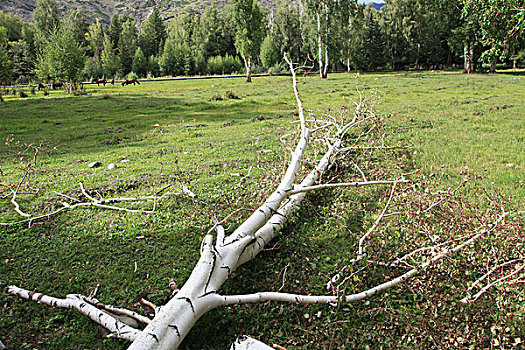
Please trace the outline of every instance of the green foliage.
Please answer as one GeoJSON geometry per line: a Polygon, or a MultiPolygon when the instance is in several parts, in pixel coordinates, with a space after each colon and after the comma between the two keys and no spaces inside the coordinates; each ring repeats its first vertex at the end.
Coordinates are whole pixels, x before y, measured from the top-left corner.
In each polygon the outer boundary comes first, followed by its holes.
{"type": "Polygon", "coordinates": [[[149,66],[148,71],[151,76],[156,77],[160,76],[161,72],[161,69],[160,64],[161,58],[156,56],[150,56],[148,60],[148,64],[149,66]]]}
{"type": "Polygon", "coordinates": [[[88,31],[89,26],[87,21],[85,12],[84,12],[81,7],[74,10],[69,10],[65,15],[62,21],[62,26],[64,25],[69,26],[72,32],[76,42],[77,42],[83,47],[87,46],[86,34],[88,31]]]}
{"type": "Polygon", "coordinates": [[[241,61],[236,57],[228,55],[223,57],[221,56],[211,57],[207,63],[208,67],[207,69],[209,74],[216,75],[220,75],[238,73],[241,71],[243,66],[241,61]]]}
{"type": "Polygon", "coordinates": [[[265,35],[264,15],[256,0],[233,0],[233,19],[236,27],[235,42],[235,46],[239,55],[244,59],[247,70],[247,81],[251,81],[251,76],[250,76],[253,59],[259,55],[261,43],[265,35]]]}
{"type": "Polygon", "coordinates": [[[81,77],[81,73],[85,64],[85,57],[83,49],[75,39],[74,31],[68,25],[63,25],[60,29],[52,33],[49,37],[47,43],[43,46],[42,51],[39,55],[36,70],[39,77],[45,81],[50,80],[74,83],[80,81],[81,77]]]}
{"type": "Polygon", "coordinates": [[[60,15],[58,9],[57,0],[37,0],[36,8],[33,12],[33,18],[35,22],[36,28],[38,32],[41,36],[51,35],[56,32],[59,28],[60,24],[60,15]]]}
{"type": "Polygon", "coordinates": [[[137,47],[133,58],[132,69],[132,71],[136,73],[139,77],[146,77],[148,72],[148,67],[149,69],[147,57],[145,56],[140,47],[137,47]]]}
{"type": "Polygon", "coordinates": [[[492,62],[497,58],[503,59],[509,56],[509,51],[510,43],[518,40],[525,32],[525,10],[521,1],[511,0],[485,0],[481,1],[469,0],[459,0],[463,5],[463,15],[469,24],[479,26],[481,33],[481,42],[489,48],[483,52],[483,57],[486,62],[492,62]]]}
{"type": "Polygon", "coordinates": [[[158,55],[163,47],[167,35],[166,32],[166,28],[159,11],[157,7],[154,7],[153,11],[143,24],[142,30],[139,37],[139,45],[146,56],[149,57],[153,55],[158,55]]]}
{"type": "Polygon", "coordinates": [[[105,73],[104,75],[107,77],[113,77],[121,70],[122,66],[120,59],[115,52],[111,39],[108,34],[104,34],[103,50],[101,54],[101,63],[105,73]]]}
{"type": "Polygon", "coordinates": [[[293,61],[299,61],[302,56],[302,52],[303,40],[301,30],[301,24],[299,10],[291,3],[285,0],[281,0],[278,4],[277,9],[275,13],[274,24],[272,35],[275,43],[279,50],[278,54],[279,58],[278,60],[282,61],[285,51],[293,61]]]}
{"type": "Polygon", "coordinates": [[[86,35],[87,45],[88,45],[87,50],[89,56],[94,58],[95,62],[100,62],[100,57],[103,50],[104,44],[104,34],[102,25],[97,18],[96,22],[91,24],[88,28],[86,35]]]}
{"type": "Polygon", "coordinates": [[[204,57],[207,58],[215,56],[225,55],[227,53],[233,54],[231,49],[232,43],[228,38],[227,27],[225,23],[227,19],[222,16],[213,2],[212,5],[207,7],[205,12],[198,20],[198,22],[194,29],[192,40],[195,44],[196,49],[203,53],[204,57]]]}
{"type": "Polygon", "coordinates": [[[190,48],[186,45],[175,42],[169,37],[165,44],[162,56],[160,58],[160,63],[161,69],[164,75],[170,75],[174,76],[181,75],[186,75],[190,74],[190,69],[192,62],[191,52],[190,48]]]}
{"type": "Polygon", "coordinates": [[[22,21],[15,15],[9,13],[5,13],[2,11],[0,11],[0,26],[6,29],[8,41],[17,41],[22,39],[22,32],[24,25],[22,21]]]}
{"type": "Polygon", "coordinates": [[[0,25],[0,84],[7,85],[10,81],[12,77],[12,72],[11,61],[8,54],[7,35],[7,29],[0,25]]]}
{"type": "Polygon", "coordinates": [[[138,31],[134,21],[130,20],[124,22],[122,26],[122,31],[119,38],[118,46],[118,50],[120,58],[121,64],[121,72],[124,77],[127,74],[132,71],[132,68],[134,56],[138,47],[137,41],[138,35],[138,31]]]}
{"type": "Polygon", "coordinates": [[[260,54],[260,60],[264,67],[269,68],[277,64],[280,60],[279,52],[275,42],[271,35],[267,35],[261,45],[260,54]]]}

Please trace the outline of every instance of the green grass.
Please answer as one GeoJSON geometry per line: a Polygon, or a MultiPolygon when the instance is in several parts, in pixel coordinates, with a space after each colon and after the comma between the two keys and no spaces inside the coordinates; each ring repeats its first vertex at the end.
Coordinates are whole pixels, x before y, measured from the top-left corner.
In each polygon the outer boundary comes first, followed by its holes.
{"type": "MultiPolygon", "coordinates": [[[[237,208],[254,208],[279,177],[284,158],[280,137],[292,132],[295,108],[289,77],[267,77],[246,85],[241,78],[143,83],[139,86],[87,86],[87,96],[69,97],[59,90],[22,99],[8,95],[0,106],[0,135],[12,141],[0,144],[2,182],[15,183],[32,152],[21,153],[24,144],[45,144],[47,148],[40,152],[34,180],[42,186],[38,195],[19,195],[21,209],[37,213],[61,206],[53,190],[80,198],[78,182],[106,196],[147,195],[169,183],[183,183],[198,195],[196,200],[180,197],[166,197],[154,214],[134,214],[84,208],[59,215],[29,227],[21,225],[1,229],[0,242],[0,339],[12,349],[125,349],[127,342],[104,338],[88,319],[69,310],[57,310],[7,296],[6,286],[12,284],[62,297],[69,293],[89,294],[100,283],[98,297],[102,302],[142,310],[136,303],[143,297],[161,305],[169,299],[168,277],[182,285],[197,259],[200,240],[209,227],[212,215],[223,218],[237,208]],[[103,167],[93,169],[86,167],[91,161],[102,161],[103,167]],[[234,172],[251,175],[241,185],[234,172]],[[231,90],[241,99],[229,100],[223,95],[231,90]],[[119,165],[114,171],[105,168],[110,162],[119,165]],[[211,100],[219,94],[224,100],[211,100]]],[[[431,179],[435,189],[453,187],[464,178],[471,180],[464,191],[467,201],[480,202],[479,189],[509,197],[511,209],[522,208],[525,201],[525,119],[525,76],[508,74],[466,76],[452,72],[360,74],[333,74],[324,82],[313,76],[301,78],[300,89],[306,108],[319,115],[337,112],[358,97],[356,85],[381,95],[377,108],[392,135],[387,144],[412,144],[411,149],[396,156],[378,153],[376,167],[400,166],[401,170],[422,168],[421,178],[431,179]]],[[[290,348],[426,348],[438,346],[448,348],[488,348],[495,339],[510,346],[518,336],[523,338],[523,290],[501,300],[492,295],[471,306],[457,306],[471,278],[463,275],[466,253],[461,260],[449,262],[454,272],[444,266],[411,282],[365,301],[338,308],[273,304],[216,309],[201,319],[184,344],[188,349],[225,348],[237,335],[248,334],[290,348]]],[[[384,204],[385,189],[334,191],[312,196],[301,212],[306,221],[291,221],[274,247],[243,268],[224,287],[225,294],[279,289],[284,268],[290,263],[285,292],[324,293],[325,276],[334,274],[355,254],[355,237],[348,234],[368,228],[375,212],[384,204]]],[[[382,281],[387,271],[361,273],[348,290],[353,292],[382,281]]],[[[402,226],[386,226],[384,230],[390,241],[373,241],[379,251],[402,237],[402,226]]],[[[8,197],[0,201],[0,221],[17,220],[8,197]]],[[[240,213],[231,221],[234,226],[248,213],[240,213]]],[[[523,256],[522,247],[515,245],[514,256],[523,256]]],[[[478,257],[473,262],[482,266],[488,262],[478,257]]]]}

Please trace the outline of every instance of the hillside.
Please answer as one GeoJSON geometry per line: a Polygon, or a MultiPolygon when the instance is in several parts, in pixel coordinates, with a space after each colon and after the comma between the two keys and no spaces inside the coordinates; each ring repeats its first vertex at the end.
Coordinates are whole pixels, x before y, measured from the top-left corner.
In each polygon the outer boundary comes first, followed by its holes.
{"type": "MultiPolygon", "coordinates": [[[[180,11],[187,13],[203,12],[213,1],[217,7],[222,8],[228,4],[230,0],[197,0],[193,1],[185,0],[59,0],[59,9],[63,12],[80,7],[84,9],[89,20],[93,22],[96,17],[102,22],[108,24],[112,16],[116,14],[125,14],[131,16],[141,23],[150,13],[154,6],[158,6],[165,20],[172,18],[174,14],[180,11]]],[[[0,11],[16,14],[22,21],[27,22],[32,21],[32,13],[36,5],[37,0],[2,0],[0,3],[0,11]]],[[[261,0],[259,1],[264,8],[271,9],[275,7],[277,1],[273,0],[261,0]]],[[[372,6],[377,10],[387,4],[371,2],[372,6]]]]}
{"type": "MultiPolygon", "coordinates": [[[[89,19],[99,18],[104,23],[109,23],[111,17],[115,14],[126,14],[131,16],[141,23],[149,14],[155,5],[159,8],[165,19],[171,18],[176,12],[181,11],[188,13],[203,12],[205,8],[211,4],[213,0],[200,0],[196,1],[180,0],[59,0],[59,9],[64,12],[72,8],[82,7],[85,11],[89,19]]],[[[32,21],[32,13],[36,5],[36,0],[2,0],[0,3],[0,10],[18,15],[23,21],[27,22],[32,21]]],[[[276,1],[265,0],[260,2],[264,8],[271,8],[275,6],[276,1]]],[[[215,4],[221,9],[230,1],[226,0],[214,0],[215,4]]]]}

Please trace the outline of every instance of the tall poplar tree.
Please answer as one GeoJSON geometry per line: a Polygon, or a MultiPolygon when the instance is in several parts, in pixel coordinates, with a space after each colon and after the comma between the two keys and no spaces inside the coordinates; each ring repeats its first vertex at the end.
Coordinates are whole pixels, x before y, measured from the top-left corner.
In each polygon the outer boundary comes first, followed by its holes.
{"type": "Polygon", "coordinates": [[[8,54],[8,50],[7,31],[5,27],[0,27],[0,84],[6,85],[11,79],[12,74],[11,67],[11,61],[8,54]]]}
{"type": "Polygon", "coordinates": [[[264,16],[262,11],[256,0],[233,0],[233,18],[236,26],[235,45],[237,51],[244,60],[246,71],[246,82],[251,82],[253,59],[259,55],[261,44],[265,35],[265,29],[264,16]]]}

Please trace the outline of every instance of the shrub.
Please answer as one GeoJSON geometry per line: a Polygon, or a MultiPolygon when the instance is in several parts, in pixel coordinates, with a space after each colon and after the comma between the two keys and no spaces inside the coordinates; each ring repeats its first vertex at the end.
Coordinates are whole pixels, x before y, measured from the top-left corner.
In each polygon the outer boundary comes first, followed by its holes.
{"type": "Polygon", "coordinates": [[[214,94],[211,98],[210,101],[218,101],[223,100],[222,96],[219,94],[218,93],[214,94]]]}
{"type": "Polygon", "coordinates": [[[234,92],[230,90],[231,91],[226,91],[225,94],[225,98],[230,99],[239,99],[239,98],[234,92]]]}
{"type": "Polygon", "coordinates": [[[208,72],[213,75],[230,74],[235,73],[241,71],[243,65],[239,58],[233,56],[227,55],[223,57],[221,56],[217,56],[209,58],[208,63],[208,72]]]}

